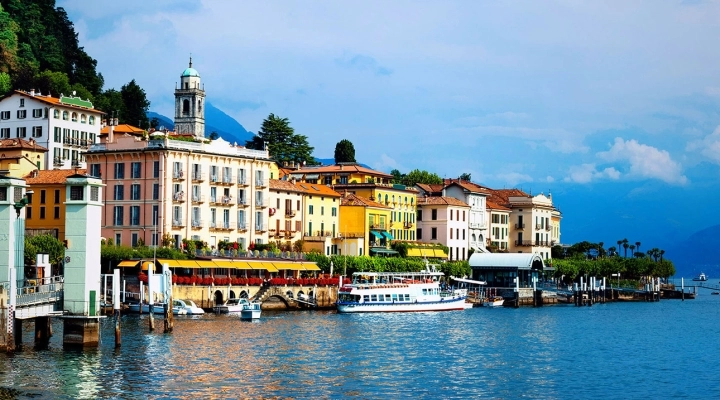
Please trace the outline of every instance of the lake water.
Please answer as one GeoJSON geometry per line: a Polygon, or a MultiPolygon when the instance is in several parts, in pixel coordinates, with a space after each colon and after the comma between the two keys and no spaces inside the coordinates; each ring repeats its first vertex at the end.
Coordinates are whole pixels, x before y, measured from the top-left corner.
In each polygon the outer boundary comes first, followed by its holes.
{"type": "Polygon", "coordinates": [[[0,392],[19,398],[191,398],[379,398],[464,399],[473,398],[530,399],[720,398],[720,298],[703,289],[696,300],[664,300],[658,303],[611,303],[589,307],[559,306],[490,309],[476,308],[464,311],[431,313],[342,315],[327,311],[264,312],[260,321],[249,322],[227,315],[176,318],[173,333],[162,333],[162,319],[156,319],[156,332],[149,333],[147,316],[128,315],[122,317],[122,348],[114,349],[114,322],[108,319],[102,326],[102,343],[97,350],[62,351],[62,324],[54,322],[55,333],[47,350],[32,349],[33,323],[25,323],[24,348],[13,355],[0,354],[0,392]]]}

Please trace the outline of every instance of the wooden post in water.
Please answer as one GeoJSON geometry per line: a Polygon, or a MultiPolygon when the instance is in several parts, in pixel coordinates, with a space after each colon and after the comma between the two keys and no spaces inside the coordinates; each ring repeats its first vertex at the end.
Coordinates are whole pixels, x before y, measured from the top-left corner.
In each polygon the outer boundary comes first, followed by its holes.
{"type": "MultiPolygon", "coordinates": [[[[154,307],[153,284],[154,268],[154,263],[148,263],[148,293],[149,315],[149,330],[150,332],[154,331],[154,307]]],[[[141,308],[142,310],[142,303],[141,308]]]]}
{"type": "Polygon", "coordinates": [[[515,287],[514,291],[515,301],[515,308],[519,308],[519,274],[516,274],[515,281],[515,287]]]}
{"type": "Polygon", "coordinates": [[[602,303],[605,303],[606,301],[606,277],[603,277],[602,290],[603,295],[602,296],[602,303]]]}
{"type": "Polygon", "coordinates": [[[684,301],[684,278],[681,278],[681,301],[684,301]]]}
{"type": "Polygon", "coordinates": [[[113,280],[112,284],[113,292],[113,308],[115,316],[115,348],[121,347],[121,343],[120,314],[120,270],[116,268],[113,272],[113,280]]]}
{"type": "Polygon", "coordinates": [[[174,324],[173,317],[173,311],[172,307],[173,303],[172,290],[172,275],[170,270],[168,264],[163,264],[163,276],[165,300],[165,317],[164,332],[167,333],[172,332],[174,324]]]}

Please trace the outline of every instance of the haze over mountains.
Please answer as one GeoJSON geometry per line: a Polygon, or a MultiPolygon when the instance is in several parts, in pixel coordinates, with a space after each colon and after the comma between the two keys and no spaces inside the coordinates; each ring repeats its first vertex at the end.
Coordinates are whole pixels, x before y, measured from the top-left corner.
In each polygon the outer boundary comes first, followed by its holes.
{"type": "MultiPolygon", "coordinates": [[[[221,110],[212,105],[210,102],[206,102],[205,111],[205,123],[206,121],[205,134],[208,138],[212,132],[216,132],[225,140],[231,143],[236,143],[244,145],[247,140],[251,140],[254,135],[254,133],[248,131],[237,121],[221,110]]],[[[170,130],[174,129],[173,117],[168,117],[152,111],[147,112],[148,119],[158,118],[160,125],[170,130]]]]}

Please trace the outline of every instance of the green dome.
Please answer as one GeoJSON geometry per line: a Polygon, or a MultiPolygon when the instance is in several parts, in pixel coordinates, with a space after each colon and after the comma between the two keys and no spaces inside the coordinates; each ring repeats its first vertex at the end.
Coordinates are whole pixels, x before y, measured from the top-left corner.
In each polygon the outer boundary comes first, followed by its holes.
{"type": "Polygon", "coordinates": [[[185,69],[181,76],[182,77],[200,77],[199,73],[194,68],[190,67],[189,67],[185,69]]]}

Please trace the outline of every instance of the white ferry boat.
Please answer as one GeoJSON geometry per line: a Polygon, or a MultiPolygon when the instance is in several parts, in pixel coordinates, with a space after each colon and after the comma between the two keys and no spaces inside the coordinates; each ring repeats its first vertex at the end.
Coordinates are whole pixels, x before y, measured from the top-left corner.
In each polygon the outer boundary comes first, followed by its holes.
{"type": "Polygon", "coordinates": [[[466,301],[467,289],[458,289],[450,290],[441,288],[440,279],[444,274],[440,272],[428,271],[418,272],[388,272],[384,273],[372,272],[357,272],[353,274],[353,283],[342,286],[339,290],[337,309],[339,313],[390,312],[446,311],[453,310],[463,310],[469,307],[466,301]]]}

